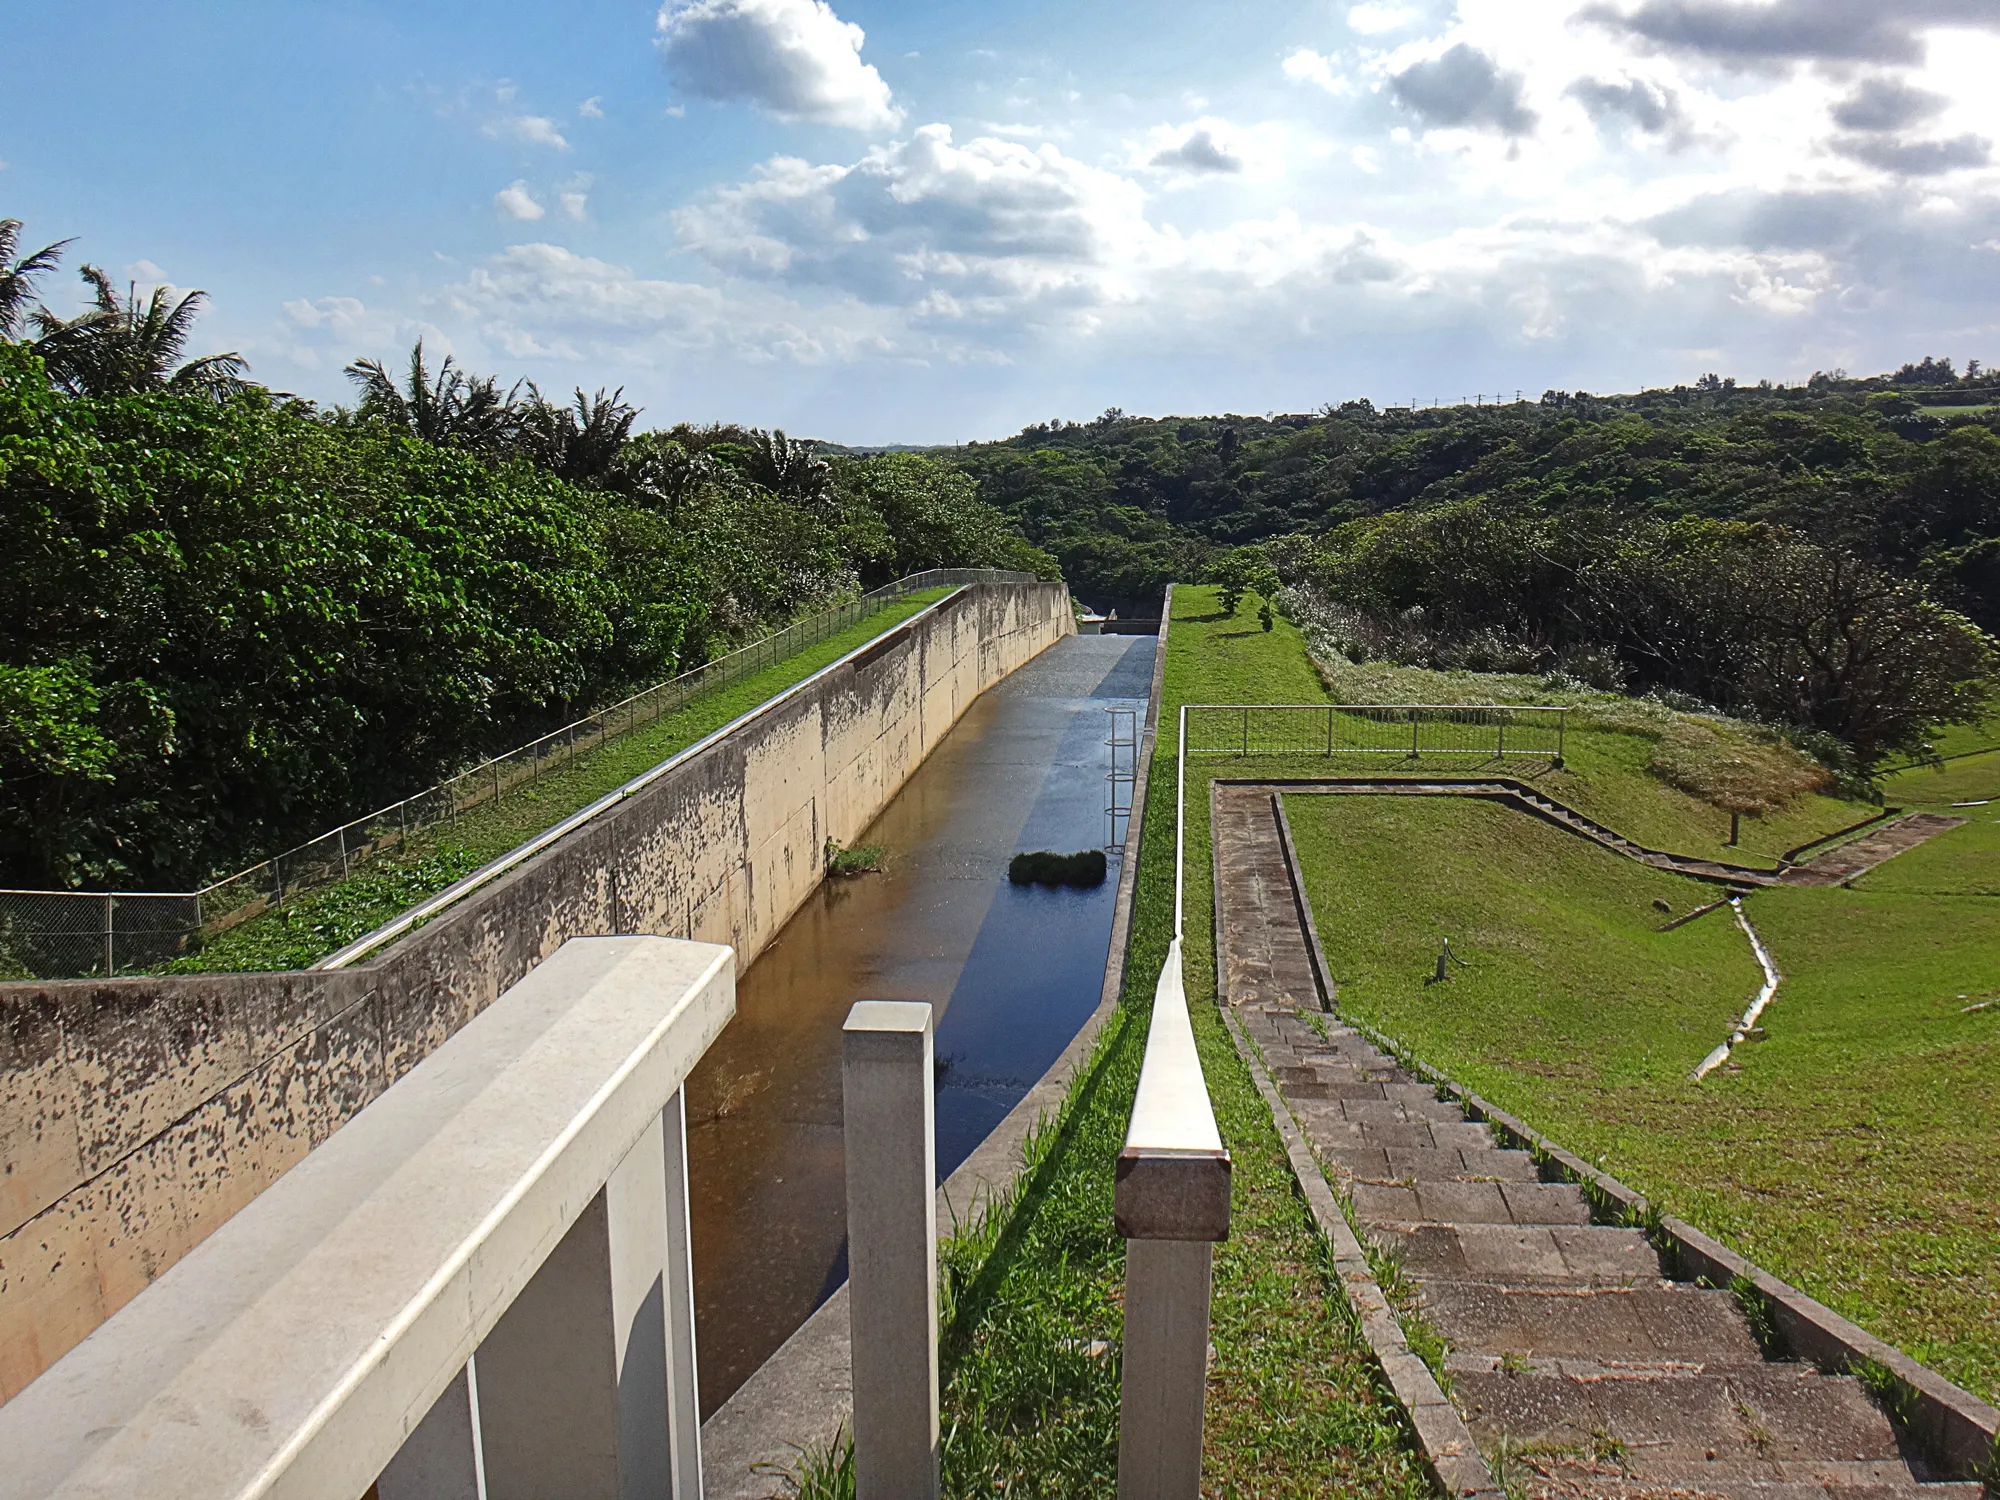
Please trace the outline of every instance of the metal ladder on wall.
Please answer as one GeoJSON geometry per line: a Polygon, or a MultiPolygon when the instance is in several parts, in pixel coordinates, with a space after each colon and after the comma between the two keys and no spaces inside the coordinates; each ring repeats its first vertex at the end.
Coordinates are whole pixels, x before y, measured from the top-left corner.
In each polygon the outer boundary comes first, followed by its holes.
{"type": "Polygon", "coordinates": [[[1107,854],[1124,852],[1127,841],[1136,783],[1138,744],[1138,710],[1127,707],[1112,706],[1105,709],[1109,719],[1109,734],[1105,741],[1109,765],[1106,775],[1105,848],[1107,854]]]}

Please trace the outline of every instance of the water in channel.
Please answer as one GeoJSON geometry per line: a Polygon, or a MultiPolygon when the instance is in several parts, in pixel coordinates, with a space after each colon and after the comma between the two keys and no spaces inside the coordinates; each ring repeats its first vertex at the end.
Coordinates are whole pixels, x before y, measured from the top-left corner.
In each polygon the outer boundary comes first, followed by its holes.
{"type": "Polygon", "coordinates": [[[852,1004],[863,999],[927,1001],[936,1008],[937,1162],[940,1179],[963,1161],[1058,1056],[1099,1001],[1119,859],[1100,888],[1082,890],[1011,886],[1005,870],[1013,853],[1043,849],[1071,852],[1105,844],[1110,706],[1144,709],[1157,642],[1153,637],[1067,636],[979,698],[858,842],[887,847],[886,872],[826,881],[739,979],[737,1014],[688,1081],[689,1146],[700,1383],[704,1416],[722,1404],[846,1277],[840,1028],[852,1004]]]}

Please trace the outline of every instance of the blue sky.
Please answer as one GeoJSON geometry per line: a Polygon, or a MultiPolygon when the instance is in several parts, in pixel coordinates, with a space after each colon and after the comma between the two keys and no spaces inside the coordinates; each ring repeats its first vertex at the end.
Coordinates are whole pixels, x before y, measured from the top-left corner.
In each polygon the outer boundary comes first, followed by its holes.
{"type": "MultiPolygon", "coordinates": [[[[1301,410],[1363,394],[1381,403],[1560,387],[1616,391],[1719,372],[1796,381],[1817,368],[1878,369],[1924,353],[2000,359],[2000,4],[1967,0],[1379,0],[1344,4],[896,3],[879,0],[701,0],[581,5],[65,1],[13,17],[0,142],[0,215],[24,219],[29,244],[75,235],[71,256],[135,280],[210,292],[200,350],[237,348],[270,385],[336,401],[353,358],[399,359],[419,335],[473,367],[561,390],[623,385],[652,423],[727,418],[855,443],[990,438],[1059,414],[1301,410]]],[[[76,296],[68,279],[46,289],[60,311],[76,296]]]]}

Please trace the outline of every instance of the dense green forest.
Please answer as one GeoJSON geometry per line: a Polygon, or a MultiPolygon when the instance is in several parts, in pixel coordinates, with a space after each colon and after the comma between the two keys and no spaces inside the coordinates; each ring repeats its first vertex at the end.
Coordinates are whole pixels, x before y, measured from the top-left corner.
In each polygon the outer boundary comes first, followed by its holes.
{"type": "Polygon", "coordinates": [[[86,308],[64,319],[39,300],[65,246],[22,255],[17,222],[0,221],[0,885],[178,887],[249,861],[803,615],[924,567],[1002,566],[1067,577],[1083,599],[1144,611],[1170,579],[1218,581],[1291,610],[1343,653],[1677,695],[1770,723],[1859,780],[1891,751],[1919,752],[1936,726],[1980,718],[1993,695],[2000,608],[2000,381],[1932,357],[1877,379],[1822,375],[1794,388],[1719,380],[1618,398],[1552,391],[1535,403],[1422,411],[1349,402],[1310,414],[1048,422],[998,442],[924,452],[865,453],[724,424],[646,429],[618,391],[557,400],[412,349],[404,366],[352,365],[352,405],[322,406],[263,388],[233,352],[187,358],[203,295],[125,292],[85,264],[86,308]]]}
{"type": "Polygon", "coordinates": [[[138,298],[86,266],[91,303],[78,318],[60,319],[33,300],[60,247],[17,259],[18,225],[0,220],[0,810],[0,885],[177,888],[254,859],[811,612],[925,567],[996,566],[1053,571],[951,466],[918,454],[825,459],[781,434],[721,426],[634,432],[637,410],[604,391],[559,404],[412,351],[406,372],[357,363],[353,408],[324,408],[256,386],[233,353],[185,359],[201,296],[138,298]]]}
{"type": "Polygon", "coordinates": [[[1054,557],[1080,594],[1133,607],[1177,577],[1288,585],[1340,650],[1433,666],[1560,673],[1603,688],[1670,692],[1806,731],[1824,757],[1864,775],[1889,751],[1918,751],[1936,725],[1979,717],[1993,689],[1992,632],[2000,617],[2000,380],[1929,356],[1886,377],[1816,376],[1802,387],[1740,386],[1711,374],[1688,386],[1615,398],[1551,391],[1538,402],[1438,410],[1378,409],[1360,400],[1306,415],[1143,420],[1112,411],[1087,424],[1050,423],[952,454],[990,500],[1054,557]]]}

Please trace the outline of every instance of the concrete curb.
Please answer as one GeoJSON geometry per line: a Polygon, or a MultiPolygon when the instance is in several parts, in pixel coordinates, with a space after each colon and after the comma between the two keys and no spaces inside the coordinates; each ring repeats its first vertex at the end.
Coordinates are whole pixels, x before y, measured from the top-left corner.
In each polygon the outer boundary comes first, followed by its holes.
{"type": "Polygon", "coordinates": [[[1502,1497],[1505,1493],[1492,1476],[1466,1424],[1423,1360],[1411,1351],[1401,1327],[1309,1143],[1299,1129],[1225,997],[1220,1007],[1226,1026],[1283,1140],[1292,1171],[1320,1232],[1330,1246],[1336,1270],[1372,1354],[1410,1422],[1420,1454],[1445,1492],[1458,1497],[1502,1497]]]}
{"type": "MultiPolygon", "coordinates": [[[[702,1425],[705,1494],[709,1500],[770,1500],[787,1492],[784,1477],[804,1450],[830,1447],[850,1420],[852,1407],[848,1289],[845,1283],[702,1425]]],[[[1024,1148],[1031,1133],[1045,1120],[1057,1117],[1077,1076],[1088,1068],[1105,1027],[1120,1007],[1141,843],[1128,823],[1127,853],[1121,865],[1105,977],[1098,1005],[1057,1061],[937,1190],[937,1222],[941,1241],[977,1219],[989,1204],[1012,1190],[1024,1170],[1024,1148]]],[[[1172,588],[1169,584],[1137,763],[1133,797],[1134,821],[1142,828],[1151,757],[1157,731],[1172,588]]]]}
{"type": "Polygon", "coordinates": [[[1899,1390],[1889,1403],[1892,1419],[1945,1478],[1985,1479],[1992,1491],[1995,1458],[2000,1455],[2000,1411],[1683,1221],[1660,1214],[1646,1197],[1563,1148],[1532,1127],[1408,1053],[1388,1037],[1351,1018],[1343,1018],[1350,1025],[1461,1104],[1469,1116],[1484,1121],[1566,1179],[1582,1185],[1602,1210],[1614,1210],[1631,1224],[1644,1229],[1683,1277],[1756,1295],[1776,1335],[1788,1351],[1830,1373],[1849,1373],[1874,1364],[1887,1371],[1899,1390]]]}

